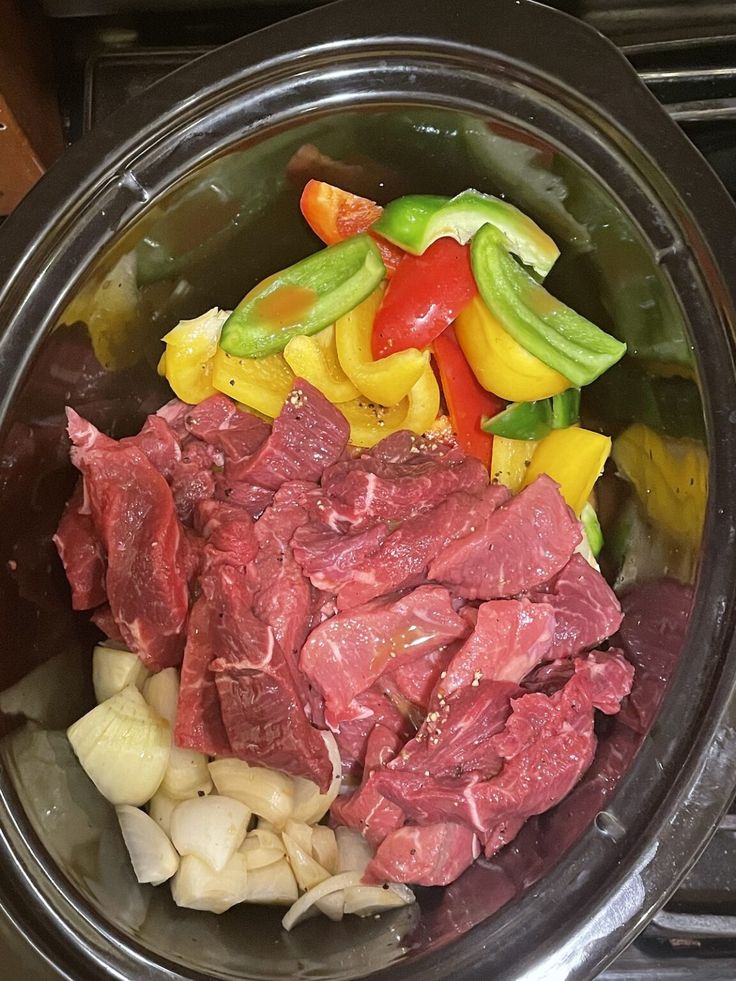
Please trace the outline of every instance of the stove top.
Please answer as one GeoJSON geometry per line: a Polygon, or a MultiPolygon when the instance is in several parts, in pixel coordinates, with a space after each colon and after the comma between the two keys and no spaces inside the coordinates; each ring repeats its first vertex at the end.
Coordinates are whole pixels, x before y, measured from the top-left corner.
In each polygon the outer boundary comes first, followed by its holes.
{"type": "MultiPolygon", "coordinates": [[[[130,22],[58,22],[57,48],[68,62],[62,98],[67,135],[70,142],[124,102],[172,70],[221,43],[294,12],[295,7],[280,5],[251,7],[225,22],[221,17],[178,20],[173,16],[153,15],[130,22]]],[[[736,807],[724,820],[700,859],[663,909],[629,949],[602,975],[600,981],[675,981],[712,981],[736,978],[736,807]]],[[[690,37],[672,37],[673,31],[664,32],[665,39],[653,37],[653,31],[613,35],[647,85],[704,154],[735,198],[736,188],[736,11],[733,34],[725,34],[718,23],[709,24],[709,32],[695,29],[690,37]]],[[[592,2],[590,20],[605,31],[607,23],[599,5],[592,2]]],[[[640,8],[625,4],[630,14],[640,8]]]]}

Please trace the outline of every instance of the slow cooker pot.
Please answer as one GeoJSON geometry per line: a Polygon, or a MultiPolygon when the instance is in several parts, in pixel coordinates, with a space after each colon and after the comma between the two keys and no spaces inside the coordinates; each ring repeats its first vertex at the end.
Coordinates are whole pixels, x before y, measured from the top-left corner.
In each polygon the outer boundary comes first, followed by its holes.
{"type": "Polygon", "coordinates": [[[592,977],[642,928],[702,848],[736,787],[734,600],[736,592],[736,375],[733,356],[736,213],[718,180],[612,46],[580,23],[527,0],[467,0],[462,5],[346,0],[241,39],[178,71],[126,107],[69,151],[0,230],[1,603],[3,640],[0,668],[0,906],[48,969],[68,978],[268,979],[592,977]],[[563,247],[551,280],[554,290],[629,344],[625,362],[585,394],[587,422],[616,435],[639,423],[659,434],[673,459],[687,451],[702,461],[702,486],[682,498],[683,537],[671,526],[669,547],[656,540],[657,519],[638,528],[638,558],[631,555],[632,530],[620,519],[634,496],[645,511],[658,476],[651,467],[632,486],[613,472],[604,478],[600,507],[610,545],[604,567],[618,579],[629,617],[621,641],[637,665],[638,688],[621,717],[600,727],[597,763],[570,797],[551,813],[535,820],[491,863],[478,863],[447,890],[421,890],[419,908],[364,921],[309,922],[286,936],[273,909],[237,908],[221,917],[175,909],[166,891],[136,885],[111,811],[79,769],[62,731],[91,704],[89,656],[96,630],[73,612],[50,538],[74,479],[63,429],[64,404],[72,405],[114,436],[132,432],[168,395],[155,370],[162,334],[180,318],[236,302],[261,277],[318,247],[297,211],[299,188],[313,172],[383,201],[408,190],[452,193],[470,185],[506,196],[538,219],[563,247]]]}

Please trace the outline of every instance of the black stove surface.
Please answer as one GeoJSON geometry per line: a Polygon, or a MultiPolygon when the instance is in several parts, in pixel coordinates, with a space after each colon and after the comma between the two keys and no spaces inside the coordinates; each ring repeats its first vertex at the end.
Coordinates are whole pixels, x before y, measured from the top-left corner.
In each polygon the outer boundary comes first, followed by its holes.
{"type": "MultiPolygon", "coordinates": [[[[191,20],[173,15],[153,15],[132,21],[58,22],[58,50],[67,62],[63,100],[68,139],[72,140],[118,106],[175,68],[219,44],[296,11],[296,5],[253,6],[225,23],[220,17],[191,20]]],[[[663,909],[629,949],[601,977],[601,981],[675,981],[728,981],[736,978],[736,809],[724,820],[703,855],[663,909]]],[[[617,39],[644,81],[707,158],[732,195],[736,198],[736,14],[731,35],[715,28],[717,35],[653,39],[651,31],[633,44],[631,32],[617,39]]]]}

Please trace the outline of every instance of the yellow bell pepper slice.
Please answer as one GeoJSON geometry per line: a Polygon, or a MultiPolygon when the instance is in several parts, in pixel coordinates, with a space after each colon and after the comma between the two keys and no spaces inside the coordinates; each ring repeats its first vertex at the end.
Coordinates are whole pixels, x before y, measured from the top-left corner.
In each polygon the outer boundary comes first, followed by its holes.
{"type": "Polygon", "coordinates": [[[547,474],[559,484],[562,495],[575,514],[579,516],[602,470],[611,450],[611,438],[576,426],[552,431],[538,443],[521,486],[525,487],[542,474],[547,474]]]}
{"type": "Polygon", "coordinates": [[[292,388],[295,375],[281,353],[271,355],[261,358],[240,358],[229,355],[218,347],[213,360],[212,384],[216,390],[229,396],[272,419],[278,416],[292,388]]]}
{"type": "Polygon", "coordinates": [[[213,363],[222,327],[229,314],[215,307],[195,319],[181,321],[162,338],[166,345],[163,367],[166,379],[178,398],[190,404],[198,404],[214,394],[216,390],[212,382],[213,363]]]}
{"type": "Polygon", "coordinates": [[[695,547],[700,543],[705,516],[708,484],[708,463],[706,451],[700,442],[686,438],[672,438],[663,436],[643,424],[638,423],[629,427],[616,438],[613,449],[613,458],[621,474],[632,483],[649,519],[676,541],[695,547]]]}
{"type": "Polygon", "coordinates": [[[432,367],[428,365],[407,396],[394,406],[385,407],[369,401],[363,397],[337,406],[351,426],[350,444],[364,448],[371,447],[387,436],[405,428],[421,436],[431,428],[438,415],[440,403],[439,388],[432,367]]]}
{"type": "Polygon", "coordinates": [[[359,395],[359,391],[344,372],[338,358],[334,326],[329,326],[313,336],[300,335],[294,336],[287,344],[282,354],[296,376],[304,378],[320,391],[330,402],[337,403],[350,401],[359,395]]]}
{"type": "Polygon", "coordinates": [[[502,326],[489,310],[479,295],[461,312],[455,323],[456,335],[467,360],[480,384],[487,390],[509,401],[516,402],[534,401],[558,394],[571,387],[571,383],[559,373],[525,350],[502,326]]]}
{"type": "Polygon", "coordinates": [[[520,490],[524,480],[538,442],[533,440],[515,440],[493,435],[490,476],[493,482],[504,484],[514,493],[520,490]]]}
{"type": "Polygon", "coordinates": [[[372,402],[388,407],[397,405],[410,391],[427,369],[430,356],[428,351],[422,352],[415,348],[404,350],[378,360],[373,359],[371,346],[373,323],[383,296],[383,288],[379,286],[368,298],[336,322],[335,329],[337,352],[341,366],[360,393],[372,402]]]}

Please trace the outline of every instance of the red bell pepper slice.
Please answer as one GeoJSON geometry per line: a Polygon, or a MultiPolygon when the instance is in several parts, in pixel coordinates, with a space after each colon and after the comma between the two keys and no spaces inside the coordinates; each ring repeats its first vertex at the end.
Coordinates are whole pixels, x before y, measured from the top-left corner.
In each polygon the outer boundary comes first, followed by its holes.
{"type": "Polygon", "coordinates": [[[389,285],[374,322],[372,342],[373,356],[378,359],[411,347],[425,348],[452,323],[462,310],[478,294],[471,267],[469,247],[446,237],[437,240],[419,256],[407,255],[401,263],[389,285]]]}
{"type": "MultiPolygon", "coordinates": [[[[300,208],[304,218],[315,233],[325,244],[332,245],[352,236],[366,231],[382,214],[383,208],[374,202],[322,181],[311,179],[305,186],[300,199],[300,208]]],[[[388,275],[392,274],[406,254],[402,249],[371,233],[378,247],[388,275]]]]}
{"type": "Polygon", "coordinates": [[[496,395],[487,391],[479,384],[456,339],[453,328],[449,328],[433,341],[433,351],[451,424],[459,443],[467,453],[479,459],[486,467],[490,468],[493,436],[481,430],[481,419],[495,415],[503,409],[506,403],[496,395]]]}

